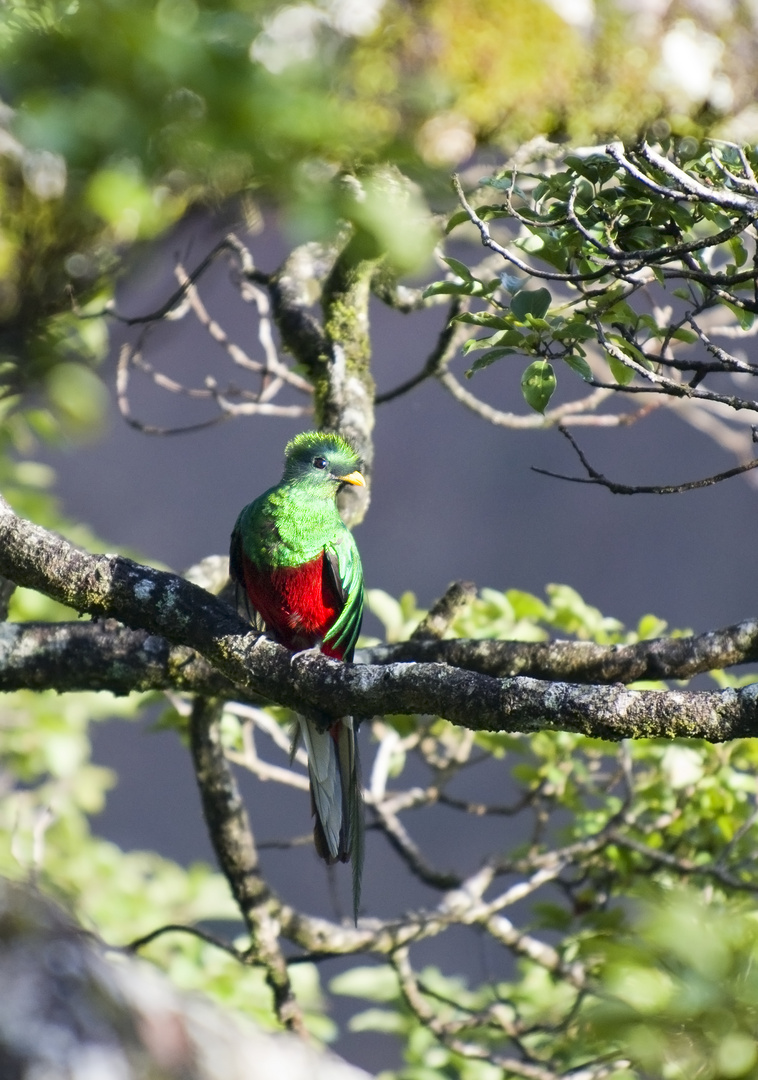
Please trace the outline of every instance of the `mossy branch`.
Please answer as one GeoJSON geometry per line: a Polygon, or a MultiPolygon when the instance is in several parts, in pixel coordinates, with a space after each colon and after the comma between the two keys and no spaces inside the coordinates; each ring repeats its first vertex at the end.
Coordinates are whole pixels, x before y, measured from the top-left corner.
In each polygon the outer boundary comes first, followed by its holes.
{"type": "MultiPolygon", "coordinates": [[[[473,730],[515,732],[560,729],[608,739],[686,736],[715,741],[758,734],[758,686],[720,692],[632,691],[621,685],[584,685],[568,682],[550,682],[521,675],[503,678],[437,662],[344,665],[313,653],[295,655],[254,631],[224,602],[182,578],[141,565],[120,556],[95,556],[76,548],[58,536],[19,518],[3,500],[0,504],[0,573],[18,584],[35,589],[77,610],[101,618],[115,618],[133,629],[164,637],[174,646],[195,650],[243,695],[254,695],[317,716],[432,713],[473,730]]],[[[443,650],[450,643],[415,641],[411,648],[443,650]]]]}

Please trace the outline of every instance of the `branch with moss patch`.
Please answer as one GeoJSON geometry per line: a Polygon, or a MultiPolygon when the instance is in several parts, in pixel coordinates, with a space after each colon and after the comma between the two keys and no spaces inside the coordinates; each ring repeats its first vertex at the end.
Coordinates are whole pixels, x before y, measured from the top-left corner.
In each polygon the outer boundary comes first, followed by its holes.
{"type": "MultiPolygon", "coordinates": [[[[498,678],[526,676],[536,679],[587,684],[628,683],[664,679],[686,680],[702,673],[758,661],[758,619],[750,619],[731,626],[697,635],[647,640],[628,645],[601,645],[584,641],[517,642],[488,639],[456,639],[412,638],[407,641],[358,650],[357,661],[370,666],[411,663],[444,665],[498,678]]],[[[0,693],[23,689],[64,691],[105,690],[117,694],[170,690],[259,703],[267,699],[261,694],[245,693],[190,647],[172,644],[162,637],[143,630],[131,630],[112,620],[70,623],[8,623],[0,626],[0,693]]]]}
{"type": "Polygon", "coordinates": [[[758,685],[720,692],[632,691],[625,687],[553,683],[526,677],[499,678],[438,663],[391,663],[384,666],[345,665],[314,652],[294,654],[255,632],[224,602],[180,577],[140,565],[120,556],[94,556],[76,548],[58,536],[17,517],[4,500],[0,504],[0,573],[18,584],[36,589],[79,611],[116,619],[133,628],[165,637],[174,644],[196,650],[243,693],[260,696],[319,719],[349,714],[361,717],[416,712],[443,716],[452,722],[476,731],[527,732],[555,728],[613,740],[646,737],[689,737],[717,741],[758,735],[758,685]]]}

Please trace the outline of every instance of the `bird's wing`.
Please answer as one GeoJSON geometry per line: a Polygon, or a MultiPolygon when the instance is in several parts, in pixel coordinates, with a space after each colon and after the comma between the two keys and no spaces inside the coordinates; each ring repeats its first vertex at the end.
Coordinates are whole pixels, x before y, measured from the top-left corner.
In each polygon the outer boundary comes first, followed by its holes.
{"type": "Polygon", "coordinates": [[[235,586],[235,603],[238,613],[242,614],[243,610],[246,611],[249,621],[254,622],[254,613],[250,606],[245,586],[243,559],[243,545],[241,527],[241,514],[237,520],[231,535],[229,557],[229,575],[235,586]]]}
{"type": "Polygon", "coordinates": [[[342,610],[324,639],[324,643],[339,652],[345,660],[351,661],[362,621],[364,594],[362,568],[358,551],[351,534],[346,532],[337,543],[328,543],[325,548],[325,566],[343,603],[342,610]]]}
{"type": "Polygon", "coordinates": [[[231,579],[238,585],[244,586],[243,555],[242,538],[240,522],[240,516],[237,520],[231,535],[229,557],[229,574],[231,579]]]}
{"type": "Polygon", "coordinates": [[[235,606],[240,615],[246,614],[249,621],[258,630],[263,630],[264,626],[262,619],[252,604],[246,586],[244,569],[243,516],[248,510],[247,506],[238,517],[231,535],[229,557],[229,575],[235,586],[235,606]]]}

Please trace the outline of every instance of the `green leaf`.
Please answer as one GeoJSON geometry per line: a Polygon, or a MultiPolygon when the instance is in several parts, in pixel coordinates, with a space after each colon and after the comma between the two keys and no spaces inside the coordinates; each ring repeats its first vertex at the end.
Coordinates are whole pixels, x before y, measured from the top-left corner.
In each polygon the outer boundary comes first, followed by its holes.
{"type": "Polygon", "coordinates": [[[571,925],[571,915],[565,908],[556,902],[548,901],[539,901],[534,903],[533,910],[539,921],[541,927],[566,933],[571,925]]]}
{"type": "Polygon", "coordinates": [[[634,370],[628,367],[610,353],[606,353],[606,358],[613,377],[618,384],[623,386],[628,384],[633,379],[635,374],[634,370]]]}
{"type": "Polygon", "coordinates": [[[693,332],[680,327],[669,334],[670,338],[691,344],[695,343],[699,340],[697,335],[693,332]]]}
{"type": "Polygon", "coordinates": [[[466,355],[473,351],[500,346],[507,346],[524,347],[525,337],[518,331],[513,328],[507,328],[497,331],[494,335],[483,338],[473,338],[464,343],[462,350],[463,354],[466,355]]]}
{"type": "Polygon", "coordinates": [[[640,618],[637,627],[637,635],[640,640],[644,640],[656,638],[662,636],[665,631],[667,626],[667,622],[652,614],[648,614],[640,618]]]}
{"type": "Polygon", "coordinates": [[[371,1008],[351,1017],[348,1023],[348,1029],[352,1032],[364,1032],[371,1031],[391,1035],[403,1036],[408,1028],[408,1020],[399,1012],[385,1009],[371,1008]]]}
{"type": "Polygon", "coordinates": [[[439,281],[431,284],[424,289],[423,294],[424,298],[438,295],[463,295],[470,294],[472,291],[468,285],[447,281],[439,281]]]}
{"type": "Polygon", "coordinates": [[[477,312],[463,312],[451,318],[451,322],[457,322],[479,326],[486,325],[488,326],[492,324],[488,321],[491,317],[487,313],[477,312]]]}
{"type": "Polygon", "coordinates": [[[563,356],[563,360],[570,368],[578,373],[581,377],[587,381],[592,381],[593,375],[590,366],[583,357],[576,353],[571,353],[563,356]]]}
{"type": "MultiPolygon", "coordinates": [[[[565,321],[563,325],[553,326],[552,335],[555,340],[562,341],[584,341],[596,339],[597,335],[595,328],[585,321],[584,316],[578,313],[565,321]]],[[[553,321],[551,317],[551,325],[553,321]]]]}
{"type": "Polygon", "coordinates": [[[487,186],[506,191],[512,191],[522,199],[528,202],[528,197],[524,191],[515,184],[514,173],[506,175],[483,178],[480,182],[482,186],[487,186]]]}
{"type": "Polygon", "coordinates": [[[486,327],[494,329],[505,329],[512,324],[512,319],[487,312],[464,312],[455,316],[451,321],[467,324],[486,327]]]}
{"type": "Polygon", "coordinates": [[[555,390],[556,382],[554,371],[551,364],[544,360],[538,360],[529,365],[522,375],[521,384],[522,393],[527,403],[536,411],[543,414],[555,390]]]}
{"type": "Polygon", "coordinates": [[[620,299],[611,306],[602,311],[603,322],[614,323],[627,326],[636,326],[639,320],[639,316],[629,304],[626,300],[620,299]]]}
{"type": "Polygon", "coordinates": [[[470,368],[466,370],[465,374],[468,379],[476,372],[482,370],[490,365],[496,360],[507,355],[518,355],[523,351],[509,347],[499,347],[490,350],[476,359],[470,368]]]}
{"type": "Polygon", "coordinates": [[[547,608],[543,600],[531,593],[516,589],[509,589],[505,594],[517,618],[543,619],[547,617],[547,608]]]}
{"type": "Polygon", "coordinates": [[[748,257],[748,253],[740,237],[735,235],[728,242],[728,246],[735,261],[737,267],[742,266],[746,261],[748,257]]]}
{"type": "Polygon", "coordinates": [[[743,330],[747,330],[751,328],[755,318],[755,314],[727,301],[722,301],[725,307],[732,311],[736,318],[740,326],[743,330]]]}
{"type": "Polygon", "coordinates": [[[560,271],[565,272],[567,268],[567,249],[566,244],[545,240],[535,252],[539,258],[560,271]]]}
{"type": "Polygon", "coordinates": [[[587,179],[594,183],[603,183],[610,179],[619,167],[615,160],[604,154],[591,154],[583,157],[576,155],[567,155],[564,161],[565,165],[587,179]]]}
{"type": "Polygon", "coordinates": [[[452,269],[454,273],[465,281],[470,281],[474,280],[473,276],[469,268],[462,262],[452,257],[443,257],[443,261],[452,269]]]}
{"type": "Polygon", "coordinates": [[[511,300],[511,310],[518,319],[524,321],[528,313],[538,319],[543,318],[549,309],[552,301],[551,295],[548,289],[542,288],[533,291],[521,290],[511,300]]]}
{"type": "Polygon", "coordinates": [[[445,230],[446,233],[450,233],[454,228],[461,224],[470,220],[467,210],[458,210],[450,218],[447,223],[445,230]]]}
{"type": "Polygon", "coordinates": [[[522,276],[512,274],[502,271],[499,276],[501,284],[506,291],[512,295],[514,295],[522,289],[526,282],[522,276]]]}

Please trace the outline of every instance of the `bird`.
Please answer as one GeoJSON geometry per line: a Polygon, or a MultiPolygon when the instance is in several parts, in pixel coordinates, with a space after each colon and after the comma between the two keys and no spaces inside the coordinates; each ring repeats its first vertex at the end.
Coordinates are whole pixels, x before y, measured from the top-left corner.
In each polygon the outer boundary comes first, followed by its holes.
{"type": "MultiPolygon", "coordinates": [[[[354,539],[338,513],[337,495],[346,485],[365,486],[359,456],[344,438],[332,432],[305,432],[294,437],[285,448],[285,469],[280,483],[265,492],[241,510],[232,533],[230,547],[230,575],[242,597],[252,622],[293,653],[316,648],[329,657],[351,663],[362,620],[364,597],[362,562],[354,539]]],[[[307,753],[316,852],[328,864],[352,862],[353,913],[356,925],[360,900],[364,841],[363,811],[356,731],[352,717],[340,717],[325,728],[310,718],[298,714],[291,760],[301,736],[307,753]]]]}

